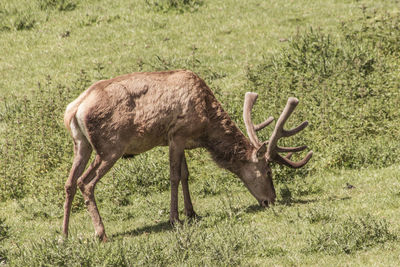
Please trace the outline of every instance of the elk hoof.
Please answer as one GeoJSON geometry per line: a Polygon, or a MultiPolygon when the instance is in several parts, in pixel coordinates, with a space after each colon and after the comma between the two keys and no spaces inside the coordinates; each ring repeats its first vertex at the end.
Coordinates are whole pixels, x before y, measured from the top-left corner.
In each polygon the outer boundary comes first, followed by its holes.
{"type": "Polygon", "coordinates": [[[202,219],[202,217],[197,214],[193,211],[191,212],[189,212],[185,213],[185,214],[189,220],[190,221],[197,221],[202,219]]]}
{"type": "Polygon", "coordinates": [[[100,235],[96,233],[96,237],[98,238],[100,242],[105,243],[109,240],[108,239],[105,233],[100,235]]]}
{"type": "Polygon", "coordinates": [[[58,242],[58,245],[63,245],[66,241],[67,237],[63,236],[61,238],[60,236],[57,242],[58,242]]]}
{"type": "Polygon", "coordinates": [[[271,203],[271,202],[267,200],[262,200],[264,201],[260,201],[260,206],[263,207],[268,208],[271,203]]]}
{"type": "Polygon", "coordinates": [[[179,218],[174,218],[173,220],[171,217],[169,221],[171,226],[174,227],[180,225],[184,224],[182,223],[184,222],[178,219],[179,218]]]}

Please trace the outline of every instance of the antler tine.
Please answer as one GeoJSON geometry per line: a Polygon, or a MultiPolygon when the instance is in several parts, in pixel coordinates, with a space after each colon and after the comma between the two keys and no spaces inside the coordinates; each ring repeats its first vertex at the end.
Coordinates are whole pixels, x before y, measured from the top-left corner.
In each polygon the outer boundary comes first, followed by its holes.
{"type": "Polygon", "coordinates": [[[254,146],[258,146],[260,142],[259,141],[257,136],[256,135],[254,126],[251,119],[251,111],[254,104],[258,96],[258,94],[250,92],[245,93],[245,100],[243,110],[243,117],[247,133],[251,142],[254,146]]]}
{"type": "Polygon", "coordinates": [[[282,137],[289,137],[293,135],[294,135],[302,130],[306,127],[308,126],[308,121],[305,121],[298,126],[290,130],[283,130],[282,135],[282,137]]]}
{"type": "Polygon", "coordinates": [[[243,110],[243,117],[247,133],[252,144],[256,147],[257,147],[261,144],[257,137],[256,132],[262,129],[271,123],[274,119],[273,117],[269,117],[266,121],[257,125],[253,125],[251,117],[251,113],[253,106],[257,99],[258,95],[257,93],[249,92],[248,91],[245,95],[245,100],[243,110]]]}
{"type": "Polygon", "coordinates": [[[264,128],[273,122],[274,118],[275,117],[270,116],[267,120],[262,123],[259,124],[254,126],[255,131],[258,131],[264,128]]]}
{"type": "Polygon", "coordinates": [[[300,168],[307,164],[310,158],[312,157],[313,151],[310,151],[302,160],[298,162],[294,162],[289,159],[290,158],[292,154],[287,155],[289,156],[283,157],[278,154],[275,155],[277,156],[273,159],[277,162],[284,165],[294,168],[300,168]]]}
{"type": "Polygon", "coordinates": [[[304,146],[294,147],[283,147],[277,146],[276,149],[277,152],[297,152],[302,151],[308,147],[305,144],[304,146]]]}
{"type": "Polygon", "coordinates": [[[307,148],[307,146],[293,147],[280,147],[276,144],[281,137],[288,137],[293,135],[303,130],[308,124],[307,120],[298,126],[290,130],[284,130],[283,128],[285,123],[295,109],[299,102],[298,98],[290,97],[288,100],[286,105],[275,126],[275,128],[268,143],[267,156],[270,159],[272,159],[279,163],[295,168],[299,168],[303,166],[308,162],[314,152],[310,151],[304,159],[298,162],[294,162],[290,160],[292,154],[290,153],[285,157],[283,157],[277,153],[279,152],[299,152],[307,148]]]}
{"type": "Polygon", "coordinates": [[[277,153],[276,149],[278,140],[283,136],[284,129],[283,128],[284,125],[287,120],[299,102],[298,98],[290,97],[288,100],[286,105],[275,126],[275,128],[273,132],[269,141],[268,148],[268,155],[272,156],[277,153]]]}

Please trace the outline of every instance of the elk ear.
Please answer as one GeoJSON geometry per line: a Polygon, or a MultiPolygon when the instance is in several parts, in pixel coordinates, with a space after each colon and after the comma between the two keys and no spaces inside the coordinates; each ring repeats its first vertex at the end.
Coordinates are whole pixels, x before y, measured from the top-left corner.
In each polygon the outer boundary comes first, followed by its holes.
{"type": "Polygon", "coordinates": [[[260,160],[262,160],[264,158],[267,151],[266,143],[264,142],[258,149],[256,153],[257,158],[260,160]]]}

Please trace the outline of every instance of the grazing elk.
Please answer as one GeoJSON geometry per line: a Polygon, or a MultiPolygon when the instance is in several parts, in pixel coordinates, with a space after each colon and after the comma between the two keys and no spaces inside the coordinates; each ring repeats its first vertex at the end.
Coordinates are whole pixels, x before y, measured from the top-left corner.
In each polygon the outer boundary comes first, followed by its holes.
{"type": "Polygon", "coordinates": [[[70,132],[74,142],[74,161],[68,179],[65,185],[66,197],[64,209],[63,234],[67,237],[71,206],[78,185],[82,193],[89,213],[92,219],[96,234],[101,240],[106,241],[106,233],[95,201],[94,190],[97,183],[122,155],[136,155],[157,146],[169,146],[171,195],[170,210],[170,223],[179,222],[178,211],[178,185],[181,180],[184,199],[184,214],[189,217],[195,217],[188,186],[188,170],[184,150],[200,147],[205,147],[220,166],[236,174],[263,207],[274,203],[276,197],[269,163],[273,161],[295,168],[299,168],[306,164],[312,155],[311,150],[301,162],[291,162],[290,157],[293,152],[304,150],[307,146],[288,148],[277,146],[279,138],[293,135],[305,128],[308,123],[304,122],[296,128],[288,131],[283,129],[284,124],[298,103],[297,98],[290,98],[283,112],[279,118],[269,141],[261,143],[255,133],[272,122],[272,117],[258,125],[253,125],[250,114],[257,97],[256,93],[246,93],[243,113],[249,141],[230,118],[204,81],[192,72],[183,70],[160,72],[134,73],[96,82],[67,107],[64,118],[65,125],[70,132]],[[84,173],[84,169],[94,148],[96,154],[93,161],[84,173]],[[285,158],[278,152],[290,152],[285,158]]]}

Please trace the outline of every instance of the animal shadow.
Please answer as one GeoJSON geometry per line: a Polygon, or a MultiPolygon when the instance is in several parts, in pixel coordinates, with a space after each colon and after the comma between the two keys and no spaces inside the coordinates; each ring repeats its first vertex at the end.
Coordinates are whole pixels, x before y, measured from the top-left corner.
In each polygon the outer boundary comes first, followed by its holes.
{"type": "Polygon", "coordinates": [[[162,221],[152,225],[148,225],[131,230],[126,231],[113,234],[110,238],[114,238],[122,236],[133,236],[131,237],[138,236],[144,234],[157,233],[167,231],[169,231],[173,229],[169,221],[162,221]]]}
{"type": "MultiPolygon", "coordinates": [[[[169,221],[160,221],[153,225],[148,225],[135,229],[122,232],[113,234],[110,238],[115,238],[121,236],[133,236],[131,237],[138,236],[144,234],[158,233],[161,232],[170,231],[174,229],[174,228],[169,221]]],[[[189,224],[199,221],[203,218],[202,217],[197,215],[195,218],[189,218],[185,221],[189,224]]],[[[183,221],[181,221],[182,224],[186,222],[183,221]]]]}

